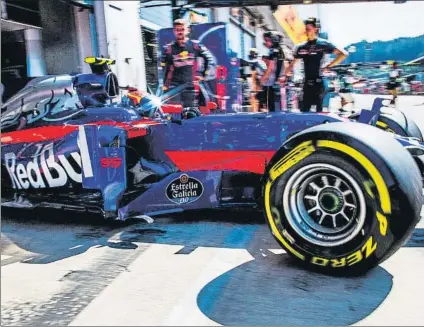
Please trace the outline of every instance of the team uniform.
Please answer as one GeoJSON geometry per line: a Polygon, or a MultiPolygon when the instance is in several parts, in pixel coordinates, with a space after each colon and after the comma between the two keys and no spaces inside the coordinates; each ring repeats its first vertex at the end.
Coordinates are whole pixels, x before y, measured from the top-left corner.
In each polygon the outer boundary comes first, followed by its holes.
{"type": "Polygon", "coordinates": [[[278,81],[278,78],[281,77],[284,71],[284,66],[285,54],[281,48],[274,48],[270,50],[269,55],[265,58],[266,62],[270,63],[272,61],[276,62],[272,70],[262,85],[262,92],[257,96],[261,103],[266,103],[269,112],[274,112],[276,108],[275,104],[279,95],[276,92],[275,87],[278,81]]]}
{"type": "Polygon", "coordinates": [[[175,41],[168,44],[164,47],[161,62],[161,66],[163,69],[163,74],[164,78],[163,85],[170,91],[176,87],[185,85],[183,86],[181,91],[168,103],[181,103],[184,108],[196,106],[196,99],[194,85],[194,79],[197,72],[197,58],[201,56],[204,60],[203,69],[200,73],[204,78],[214,61],[212,54],[210,53],[208,49],[198,42],[193,40],[189,40],[181,46],[175,41]]]}
{"type": "Polygon", "coordinates": [[[266,65],[261,59],[257,58],[248,61],[248,63],[252,73],[248,78],[249,82],[249,100],[251,100],[252,95],[255,100],[251,101],[256,101],[256,99],[259,103],[258,104],[260,108],[264,105],[263,98],[262,100],[260,96],[258,99],[258,92],[257,94],[260,84],[260,80],[266,70],[266,65]]]}
{"type": "Polygon", "coordinates": [[[319,38],[314,40],[305,42],[297,46],[294,52],[294,57],[297,59],[302,59],[304,63],[305,80],[303,90],[303,105],[301,109],[303,112],[310,111],[311,106],[315,104],[317,112],[322,112],[322,103],[325,91],[323,79],[320,73],[321,64],[325,54],[331,54],[336,48],[335,46],[326,40],[319,38]]]}
{"type": "Polygon", "coordinates": [[[393,99],[391,100],[390,104],[394,105],[397,97],[397,90],[400,86],[401,84],[398,79],[400,78],[401,74],[401,70],[396,68],[392,68],[392,69],[389,73],[389,81],[387,84],[387,89],[389,92],[389,93],[393,95],[393,99]]]}
{"type": "Polygon", "coordinates": [[[256,78],[254,82],[257,86],[260,82],[260,79],[266,70],[266,65],[261,59],[257,58],[248,61],[251,71],[256,73],[256,78]]]}
{"type": "Polygon", "coordinates": [[[387,85],[387,89],[389,90],[393,90],[400,86],[400,82],[399,84],[398,79],[399,78],[401,74],[401,70],[399,69],[392,69],[389,74],[389,81],[387,85]]]}

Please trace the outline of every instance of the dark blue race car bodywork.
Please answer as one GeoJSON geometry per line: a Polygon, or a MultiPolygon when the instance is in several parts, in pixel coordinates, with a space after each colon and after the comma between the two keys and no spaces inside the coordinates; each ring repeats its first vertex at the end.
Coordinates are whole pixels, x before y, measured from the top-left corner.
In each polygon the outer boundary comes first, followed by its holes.
{"type": "MultiPolygon", "coordinates": [[[[261,201],[261,179],[274,155],[293,135],[319,124],[345,122],[350,120],[333,114],[279,112],[273,113],[225,113],[180,120],[165,115],[154,97],[147,95],[142,98],[139,107],[112,102],[119,92],[117,79],[108,66],[114,63],[111,59],[88,57],[85,61],[91,65],[92,74],[48,76],[35,79],[2,106],[1,128],[2,132],[2,206],[31,207],[42,206],[81,211],[101,212],[105,217],[122,220],[143,215],[150,215],[196,209],[254,206],[261,201]]],[[[398,141],[407,149],[424,172],[424,146],[414,139],[398,136],[398,141]]],[[[376,99],[372,110],[362,110],[358,122],[376,125],[384,99],[376,99]]],[[[351,122],[351,129],[358,124],[351,122]]]]}
{"type": "Polygon", "coordinates": [[[200,117],[176,123],[169,120],[142,119],[133,109],[116,107],[84,109],[77,120],[2,134],[2,176],[15,194],[25,194],[26,204],[56,206],[63,208],[87,208],[114,214],[122,220],[141,213],[148,214],[204,208],[217,208],[230,203],[254,203],[257,195],[253,193],[259,178],[250,178],[250,185],[231,186],[231,180],[238,175],[260,176],[269,160],[288,137],[299,131],[326,121],[338,121],[340,118],[323,115],[275,114],[234,114],[200,117]],[[186,184],[198,188],[178,191],[178,182],[185,173],[191,181],[186,184]],[[128,136],[128,129],[119,124],[137,127],[138,134],[128,136]],[[51,197],[54,193],[57,203],[51,197]]]}
{"type": "MultiPolygon", "coordinates": [[[[29,207],[42,206],[81,211],[94,211],[103,213],[105,217],[123,220],[143,215],[153,215],[197,209],[211,209],[257,205],[260,194],[261,178],[271,158],[287,139],[299,132],[319,124],[338,122],[347,120],[335,115],[310,113],[306,114],[283,112],[269,114],[265,113],[244,113],[204,116],[176,122],[168,119],[153,119],[142,117],[135,109],[115,106],[81,109],[78,115],[73,115],[71,120],[39,125],[34,127],[2,134],[2,176],[4,188],[2,206],[29,207]]],[[[417,163],[422,157],[424,147],[414,140],[398,137],[399,142],[415,154],[417,163]]],[[[374,123],[377,109],[364,113],[361,119],[374,123]]],[[[356,123],[349,123],[354,129],[356,123]]]]}

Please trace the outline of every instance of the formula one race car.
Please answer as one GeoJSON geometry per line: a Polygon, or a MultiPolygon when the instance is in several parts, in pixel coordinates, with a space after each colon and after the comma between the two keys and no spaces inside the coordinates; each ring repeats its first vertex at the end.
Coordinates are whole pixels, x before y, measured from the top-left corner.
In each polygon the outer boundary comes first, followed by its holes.
{"type": "Polygon", "coordinates": [[[84,212],[98,212],[106,218],[121,220],[200,209],[236,208],[250,206],[262,211],[274,237],[288,253],[310,267],[333,271],[367,271],[392,255],[408,238],[419,220],[422,201],[422,175],[417,164],[424,156],[424,146],[415,139],[395,136],[370,125],[378,119],[374,110],[370,124],[351,122],[338,116],[310,113],[246,113],[202,116],[179,120],[166,117],[146,118],[132,108],[114,104],[65,107],[63,98],[79,99],[85,86],[98,99],[108,94],[108,86],[114,83],[114,74],[109,72],[104,84],[80,86],[85,76],[61,76],[32,83],[2,107],[2,206],[25,208],[46,207],[84,212]],[[38,104],[31,108],[26,105],[36,98],[38,104]]]}

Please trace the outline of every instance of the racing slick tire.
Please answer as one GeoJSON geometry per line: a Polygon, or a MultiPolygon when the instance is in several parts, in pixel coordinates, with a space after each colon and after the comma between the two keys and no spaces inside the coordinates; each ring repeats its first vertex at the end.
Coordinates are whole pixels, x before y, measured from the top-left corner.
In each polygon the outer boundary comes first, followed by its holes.
{"type": "Polygon", "coordinates": [[[415,122],[411,118],[400,112],[393,115],[385,114],[381,114],[376,124],[376,128],[377,127],[388,132],[394,133],[401,136],[412,137],[417,138],[421,142],[423,142],[423,136],[419,128],[415,122]]]}
{"type": "MultiPolygon", "coordinates": [[[[387,132],[393,133],[401,136],[417,138],[420,142],[424,142],[423,136],[418,126],[413,120],[403,113],[399,111],[394,111],[392,114],[382,113],[376,123],[376,127],[383,130],[387,132]]],[[[359,120],[359,114],[354,114],[348,118],[355,120],[359,120]]]]}
{"type": "Polygon", "coordinates": [[[342,273],[363,274],[392,255],[408,239],[419,220],[422,201],[422,181],[417,165],[407,151],[390,135],[369,125],[353,123],[328,123],[305,130],[288,140],[276,153],[267,166],[263,180],[262,197],[265,217],[274,237],[288,254],[296,258],[307,267],[328,273],[342,273]]]}

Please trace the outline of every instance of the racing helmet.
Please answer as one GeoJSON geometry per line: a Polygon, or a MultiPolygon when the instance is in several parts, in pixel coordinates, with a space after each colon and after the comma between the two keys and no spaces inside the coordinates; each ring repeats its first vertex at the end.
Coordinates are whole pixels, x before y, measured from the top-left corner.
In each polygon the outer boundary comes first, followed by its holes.
{"type": "Polygon", "coordinates": [[[199,110],[195,107],[185,107],[187,108],[183,108],[182,113],[181,112],[182,119],[189,119],[201,116],[201,114],[199,110]]]}
{"type": "Polygon", "coordinates": [[[314,17],[309,17],[308,19],[304,20],[304,23],[305,25],[310,24],[314,25],[316,28],[320,28],[321,27],[320,20],[318,18],[314,17]]]}

